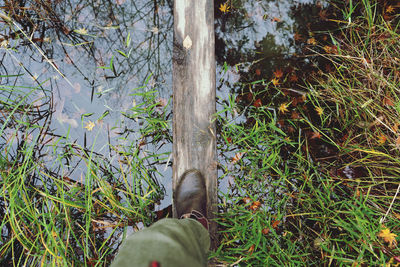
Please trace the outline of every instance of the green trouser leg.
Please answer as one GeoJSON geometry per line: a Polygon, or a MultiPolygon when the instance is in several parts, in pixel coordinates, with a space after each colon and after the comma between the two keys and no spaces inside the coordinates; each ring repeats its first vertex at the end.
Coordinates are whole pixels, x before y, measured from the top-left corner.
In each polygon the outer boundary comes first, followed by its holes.
{"type": "Polygon", "coordinates": [[[151,262],[155,261],[159,262],[161,267],[173,267],[188,266],[192,267],[203,266],[207,266],[207,255],[210,245],[210,240],[208,232],[198,221],[191,219],[170,219],[166,218],[159,221],[147,228],[141,230],[131,235],[125,240],[120,249],[111,266],[116,267],[141,266],[148,267],[151,262]]]}

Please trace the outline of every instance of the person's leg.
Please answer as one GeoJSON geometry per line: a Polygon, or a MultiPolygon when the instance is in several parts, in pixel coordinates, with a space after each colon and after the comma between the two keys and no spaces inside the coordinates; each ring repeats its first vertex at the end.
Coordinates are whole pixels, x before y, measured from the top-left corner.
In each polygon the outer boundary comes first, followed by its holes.
{"type": "Polygon", "coordinates": [[[113,267],[138,266],[149,267],[154,260],[159,263],[161,267],[198,266],[207,266],[207,253],[210,246],[210,240],[208,232],[202,224],[193,219],[162,219],[151,226],[140,231],[132,235],[126,239],[114,261],[111,266],[113,267]]]}
{"type": "Polygon", "coordinates": [[[210,246],[210,239],[208,231],[208,221],[206,217],[207,207],[207,196],[204,176],[197,170],[193,169],[185,172],[180,179],[174,197],[174,201],[176,208],[178,219],[164,219],[157,222],[151,226],[140,231],[127,238],[111,266],[113,267],[138,266],[148,267],[149,266],[173,267],[188,266],[192,267],[201,266],[207,266],[207,253],[210,246]]]}

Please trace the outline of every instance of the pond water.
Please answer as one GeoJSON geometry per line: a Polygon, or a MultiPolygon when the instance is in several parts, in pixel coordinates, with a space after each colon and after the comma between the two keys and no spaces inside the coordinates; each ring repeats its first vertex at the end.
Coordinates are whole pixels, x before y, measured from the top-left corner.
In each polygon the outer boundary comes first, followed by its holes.
{"type": "MultiPolygon", "coordinates": [[[[45,90],[40,90],[36,98],[51,96],[54,111],[51,128],[55,135],[68,136],[68,140],[86,148],[92,149],[109,160],[112,165],[118,159],[109,146],[125,145],[128,140],[137,140],[138,146],[143,138],[138,130],[141,126],[140,121],[129,119],[121,113],[141,104],[144,97],[132,93],[155,91],[154,101],[170,120],[172,89],[172,44],[173,30],[172,1],[162,0],[153,1],[141,0],[116,0],[68,1],[59,0],[47,5],[27,2],[25,6],[11,7],[2,1],[3,12],[20,18],[11,28],[3,27],[0,74],[16,76],[1,77],[1,85],[39,85],[45,90]],[[32,42],[17,37],[19,28],[25,32],[32,42]],[[94,123],[93,130],[89,130],[90,122],[94,123]]],[[[309,0],[263,1],[231,1],[226,2],[231,8],[226,14],[218,9],[224,2],[215,0],[215,23],[217,67],[217,96],[221,99],[228,99],[231,93],[244,94],[242,83],[258,79],[272,79],[275,70],[287,68],[293,60],[293,54],[303,47],[295,44],[299,38],[308,39],[303,32],[310,20],[321,19],[322,2],[309,0]]],[[[159,208],[167,207],[171,202],[171,183],[172,171],[170,153],[173,148],[169,138],[155,142],[148,142],[143,145],[143,153],[161,154],[158,161],[151,160],[148,164],[157,170],[153,177],[165,187],[165,196],[159,208]]],[[[81,161],[70,175],[74,180],[86,169],[81,161]]],[[[234,156],[234,150],[218,160],[223,164],[227,164],[226,159],[234,156]]],[[[223,192],[228,187],[229,179],[222,179],[220,188],[223,192]]],[[[243,115],[235,118],[237,123],[245,122],[247,118],[243,115]]],[[[164,136],[172,136],[170,129],[164,136]]],[[[216,109],[221,110],[221,100],[216,109]]]]}

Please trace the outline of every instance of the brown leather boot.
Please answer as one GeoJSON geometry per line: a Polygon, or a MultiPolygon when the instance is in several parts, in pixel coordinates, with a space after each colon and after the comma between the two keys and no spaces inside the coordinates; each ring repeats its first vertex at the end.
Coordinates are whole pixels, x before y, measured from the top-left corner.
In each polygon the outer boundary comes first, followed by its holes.
{"type": "Polygon", "coordinates": [[[207,208],[207,193],[205,184],[205,180],[203,176],[199,170],[195,169],[192,169],[187,171],[180,177],[175,194],[175,204],[178,218],[191,218],[195,219],[201,223],[208,230],[208,222],[206,218],[207,208]]]}

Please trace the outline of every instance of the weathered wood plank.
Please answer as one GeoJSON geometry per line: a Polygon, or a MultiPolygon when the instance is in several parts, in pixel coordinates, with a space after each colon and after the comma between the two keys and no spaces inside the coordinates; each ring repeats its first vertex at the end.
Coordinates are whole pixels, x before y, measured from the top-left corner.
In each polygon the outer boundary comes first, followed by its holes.
{"type": "MultiPolygon", "coordinates": [[[[174,0],[174,37],[173,60],[173,154],[173,190],[175,190],[179,177],[187,170],[193,168],[199,169],[205,175],[208,198],[208,218],[214,218],[217,208],[217,173],[215,123],[213,123],[213,115],[216,111],[215,90],[215,52],[213,0],[174,0]]],[[[215,244],[216,223],[212,223],[210,229],[213,244],[215,244]]]]}

